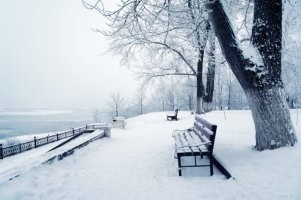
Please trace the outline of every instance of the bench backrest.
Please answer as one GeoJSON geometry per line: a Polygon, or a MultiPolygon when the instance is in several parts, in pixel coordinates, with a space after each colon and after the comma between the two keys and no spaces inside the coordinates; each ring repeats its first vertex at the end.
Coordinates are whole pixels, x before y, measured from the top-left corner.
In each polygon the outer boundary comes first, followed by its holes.
{"type": "Polygon", "coordinates": [[[207,145],[208,150],[212,153],[213,151],[215,139],[217,127],[215,124],[212,124],[204,119],[197,115],[195,118],[194,125],[194,130],[200,138],[202,141],[206,142],[209,140],[211,143],[207,145]]]}

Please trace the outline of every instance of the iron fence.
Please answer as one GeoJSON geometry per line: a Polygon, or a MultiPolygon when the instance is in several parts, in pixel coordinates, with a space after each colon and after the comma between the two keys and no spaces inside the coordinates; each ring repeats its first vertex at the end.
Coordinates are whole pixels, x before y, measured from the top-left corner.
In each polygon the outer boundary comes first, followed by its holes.
{"type": "Polygon", "coordinates": [[[0,159],[24,152],[32,149],[37,148],[50,143],[57,141],[79,134],[83,132],[87,132],[89,130],[94,130],[100,126],[97,124],[90,124],[92,125],[87,125],[83,127],[77,128],[73,128],[72,130],[64,131],[66,132],[57,133],[53,135],[49,135],[45,137],[39,138],[35,136],[33,140],[7,147],[3,147],[2,143],[1,145],[0,143],[0,159]]]}

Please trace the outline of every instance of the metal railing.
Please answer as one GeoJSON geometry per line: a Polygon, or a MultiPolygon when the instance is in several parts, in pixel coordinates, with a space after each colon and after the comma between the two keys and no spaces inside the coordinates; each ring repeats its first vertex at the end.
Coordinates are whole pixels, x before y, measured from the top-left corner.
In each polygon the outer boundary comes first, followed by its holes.
{"type": "Polygon", "coordinates": [[[49,135],[45,137],[39,138],[35,136],[33,140],[11,146],[5,147],[4,148],[2,144],[0,144],[0,159],[24,152],[32,149],[37,148],[50,143],[64,139],[75,135],[83,132],[87,132],[90,130],[94,130],[97,128],[101,128],[105,126],[101,124],[91,124],[83,127],[78,128],[74,128],[70,130],[52,135],[49,135]]]}

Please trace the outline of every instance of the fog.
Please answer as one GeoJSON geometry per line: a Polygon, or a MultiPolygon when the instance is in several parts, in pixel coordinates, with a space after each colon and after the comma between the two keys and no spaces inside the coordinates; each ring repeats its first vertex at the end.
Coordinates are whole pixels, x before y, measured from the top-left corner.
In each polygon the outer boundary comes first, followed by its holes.
{"type": "Polygon", "coordinates": [[[0,108],[101,108],[108,100],[108,96],[114,92],[120,92],[124,96],[129,97],[135,92],[136,82],[132,73],[125,67],[120,65],[120,57],[105,53],[108,45],[104,36],[91,30],[91,28],[100,28],[104,27],[103,17],[95,11],[89,11],[83,7],[81,0],[18,0],[14,1],[8,0],[0,0],[0,82],[0,108]]]}

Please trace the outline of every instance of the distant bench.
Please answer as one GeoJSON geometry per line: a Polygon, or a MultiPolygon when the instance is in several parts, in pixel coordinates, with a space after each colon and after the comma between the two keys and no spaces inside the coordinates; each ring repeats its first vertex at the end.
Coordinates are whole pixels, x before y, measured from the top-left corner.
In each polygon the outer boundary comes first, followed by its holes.
{"type": "Polygon", "coordinates": [[[124,130],[125,126],[125,118],[123,117],[115,117],[112,121],[112,127],[115,128],[123,128],[124,130]]]}
{"type": "Polygon", "coordinates": [[[179,176],[182,176],[182,168],[187,167],[209,167],[211,177],[213,174],[213,161],[214,163],[213,151],[215,139],[216,134],[217,126],[203,119],[199,116],[195,117],[194,125],[192,128],[185,130],[173,130],[173,136],[175,140],[175,154],[178,161],[178,168],[179,176]],[[194,165],[182,165],[182,157],[190,157],[194,157],[194,165]],[[202,160],[205,155],[209,160],[209,164],[197,164],[196,158],[198,155],[202,160]]]}
{"type": "Polygon", "coordinates": [[[178,109],[175,109],[174,113],[171,113],[167,115],[167,120],[178,120],[177,116],[178,114],[178,109]]]}

